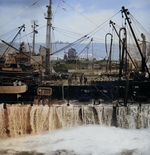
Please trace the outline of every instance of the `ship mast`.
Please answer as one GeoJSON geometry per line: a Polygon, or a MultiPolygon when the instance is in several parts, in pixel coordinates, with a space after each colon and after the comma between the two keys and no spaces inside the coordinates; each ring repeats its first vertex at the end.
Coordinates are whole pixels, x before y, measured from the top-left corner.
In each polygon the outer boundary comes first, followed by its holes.
{"type": "Polygon", "coordinates": [[[122,12],[123,12],[125,16],[131,31],[136,44],[140,54],[142,58],[142,65],[141,69],[142,67],[142,72],[148,71],[147,72],[149,75],[149,79],[150,77],[150,73],[145,60],[145,56],[143,56],[143,54],[137,40],[135,34],[131,25],[130,18],[127,16],[131,14],[129,13],[128,9],[125,9],[125,7],[122,7],[122,12]]]}
{"type": "Polygon", "coordinates": [[[39,21],[34,20],[32,21],[30,21],[34,24],[30,26],[33,28],[33,47],[31,55],[33,56],[35,53],[35,34],[39,33],[38,32],[38,31],[34,29],[40,25],[35,24],[39,21]]]}
{"type": "Polygon", "coordinates": [[[52,4],[52,0],[49,0],[49,5],[45,7],[49,8],[48,9],[47,12],[47,17],[44,19],[47,19],[47,23],[46,36],[46,58],[45,73],[48,75],[50,75],[50,56],[51,50],[50,52],[51,38],[51,29],[52,23],[51,25],[52,16],[52,12],[51,8],[52,4]]]}

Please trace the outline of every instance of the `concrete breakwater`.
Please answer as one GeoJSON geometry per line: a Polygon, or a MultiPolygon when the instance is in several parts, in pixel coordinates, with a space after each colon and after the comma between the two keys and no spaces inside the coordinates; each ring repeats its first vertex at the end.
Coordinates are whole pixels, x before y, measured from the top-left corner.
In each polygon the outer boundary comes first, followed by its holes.
{"type": "Polygon", "coordinates": [[[68,127],[72,127],[91,124],[97,124],[105,126],[114,126],[122,128],[131,129],[136,129],[145,128],[150,125],[150,104],[143,104],[140,108],[138,105],[134,105],[127,107],[112,107],[114,106],[109,104],[91,105],[93,104],[87,105],[69,105],[71,106],[63,105],[53,105],[49,108],[47,105],[43,106],[42,105],[38,106],[36,105],[32,106],[28,105],[21,105],[17,104],[13,105],[7,105],[7,109],[3,109],[3,104],[0,104],[0,138],[15,137],[22,136],[26,134],[34,135],[47,131],[68,127]]]}

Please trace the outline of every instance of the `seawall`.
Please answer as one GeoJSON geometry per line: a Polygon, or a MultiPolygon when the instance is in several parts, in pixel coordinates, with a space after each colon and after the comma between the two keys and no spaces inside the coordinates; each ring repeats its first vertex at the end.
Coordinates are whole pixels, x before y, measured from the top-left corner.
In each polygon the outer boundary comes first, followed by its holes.
{"type": "Polygon", "coordinates": [[[101,105],[69,105],[71,106],[63,105],[53,105],[49,108],[47,105],[43,106],[42,105],[38,106],[36,105],[32,106],[28,105],[21,105],[17,104],[13,105],[7,105],[7,109],[3,109],[4,104],[0,104],[0,138],[15,137],[22,136],[28,134],[33,135],[38,134],[43,132],[66,127],[71,127],[92,124],[97,124],[105,126],[114,126],[127,129],[136,129],[145,128],[150,125],[150,104],[145,104],[140,107],[138,105],[134,105],[127,107],[113,107],[113,105],[99,104],[101,105]]]}

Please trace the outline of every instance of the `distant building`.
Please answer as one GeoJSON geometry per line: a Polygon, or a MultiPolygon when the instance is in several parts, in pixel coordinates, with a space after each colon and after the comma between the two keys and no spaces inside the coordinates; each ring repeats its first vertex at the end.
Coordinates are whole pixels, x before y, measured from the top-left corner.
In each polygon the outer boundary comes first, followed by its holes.
{"type": "Polygon", "coordinates": [[[76,58],[76,55],[77,53],[75,49],[72,48],[68,50],[68,58],[76,58]]]}

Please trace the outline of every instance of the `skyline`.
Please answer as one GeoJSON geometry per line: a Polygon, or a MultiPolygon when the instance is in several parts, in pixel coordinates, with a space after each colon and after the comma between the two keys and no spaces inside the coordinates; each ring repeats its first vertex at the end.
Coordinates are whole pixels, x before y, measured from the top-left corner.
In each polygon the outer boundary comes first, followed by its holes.
{"type": "MultiPolygon", "coordinates": [[[[104,0],[100,1],[96,0],[91,1],[89,0],[72,0],[71,2],[68,0],[56,0],[52,2],[53,17],[52,22],[53,29],[51,35],[53,37],[53,41],[57,41],[72,42],[85,35],[90,34],[90,37],[93,37],[95,42],[104,42],[104,38],[106,33],[110,31],[109,23],[109,19],[118,12],[116,16],[112,18],[114,22],[121,26],[122,20],[120,11],[122,6],[125,6],[129,11],[150,34],[150,21],[146,19],[148,19],[150,12],[150,0],[129,0],[125,1],[115,0],[104,0]],[[107,22],[99,28],[99,32],[98,30],[91,34],[89,33],[105,22],[107,22]]],[[[26,32],[21,35],[22,39],[19,40],[27,42],[32,42],[32,30],[31,26],[32,24],[32,20],[37,20],[38,28],[37,26],[38,33],[35,40],[39,43],[45,43],[46,33],[46,20],[43,14],[47,12],[46,5],[49,5],[49,0],[16,0],[10,1],[12,0],[0,0],[0,8],[1,18],[0,16],[1,21],[0,26],[0,39],[6,39],[3,37],[1,35],[6,33],[11,30],[25,24],[26,28],[26,32]]]]}

